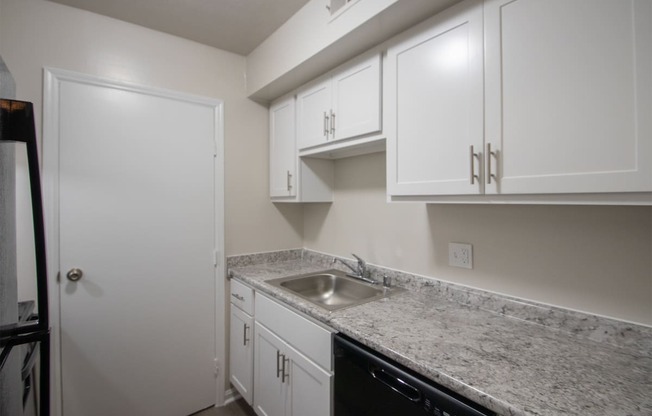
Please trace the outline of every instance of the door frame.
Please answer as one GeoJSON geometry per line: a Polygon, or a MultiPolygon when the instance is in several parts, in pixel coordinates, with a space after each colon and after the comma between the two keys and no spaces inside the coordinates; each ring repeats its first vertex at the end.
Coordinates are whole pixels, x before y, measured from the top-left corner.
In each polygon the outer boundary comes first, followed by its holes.
{"type": "Polygon", "coordinates": [[[61,416],[63,412],[62,392],[61,343],[61,326],[59,280],[60,271],[59,258],[59,115],[60,82],[69,82],[104,87],[207,106],[213,108],[215,124],[214,198],[215,266],[215,336],[216,406],[224,405],[226,386],[225,364],[226,360],[226,327],[227,313],[225,299],[225,288],[224,197],[224,129],[223,100],[204,97],[107,78],[89,75],[45,66],[43,76],[44,99],[43,112],[43,137],[42,144],[44,217],[46,231],[47,265],[51,331],[51,409],[53,416],[61,416]]]}

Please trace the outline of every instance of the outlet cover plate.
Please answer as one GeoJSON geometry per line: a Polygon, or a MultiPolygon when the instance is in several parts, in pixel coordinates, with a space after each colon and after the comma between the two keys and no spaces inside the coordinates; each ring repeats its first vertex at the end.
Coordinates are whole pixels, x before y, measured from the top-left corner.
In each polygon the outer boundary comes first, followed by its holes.
{"type": "Polygon", "coordinates": [[[449,266],[471,269],[473,268],[473,252],[471,244],[463,243],[449,243],[449,266]]]}

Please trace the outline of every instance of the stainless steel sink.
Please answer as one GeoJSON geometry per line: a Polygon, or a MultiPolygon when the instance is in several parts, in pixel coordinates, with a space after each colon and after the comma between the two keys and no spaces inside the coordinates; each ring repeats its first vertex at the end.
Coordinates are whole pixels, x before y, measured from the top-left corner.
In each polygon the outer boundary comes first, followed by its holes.
{"type": "Polygon", "coordinates": [[[311,302],[316,305],[331,311],[357,305],[386,297],[405,290],[397,287],[386,288],[381,285],[372,285],[349,277],[343,272],[335,269],[270,280],[267,283],[285,290],[311,302]]]}

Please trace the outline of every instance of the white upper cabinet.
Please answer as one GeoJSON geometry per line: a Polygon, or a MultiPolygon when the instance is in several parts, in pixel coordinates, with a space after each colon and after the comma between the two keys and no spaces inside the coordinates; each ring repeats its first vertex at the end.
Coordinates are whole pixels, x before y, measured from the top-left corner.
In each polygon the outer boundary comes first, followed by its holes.
{"type": "Polygon", "coordinates": [[[331,79],[322,79],[312,83],[297,93],[297,129],[298,139],[297,144],[299,149],[319,145],[324,143],[329,139],[330,133],[331,97],[331,79]]]}
{"type": "Polygon", "coordinates": [[[325,76],[301,88],[297,94],[297,149],[304,149],[346,139],[377,133],[381,131],[381,88],[380,55],[375,51],[372,55],[366,54],[348,63],[325,76]]]}
{"type": "Polygon", "coordinates": [[[486,75],[486,143],[494,153],[486,163],[486,193],[496,194],[652,192],[652,3],[648,0],[488,0],[485,6],[486,75]]]}
{"type": "Polygon", "coordinates": [[[502,0],[466,0],[389,41],[384,71],[384,129],[387,135],[388,193],[392,200],[418,200],[446,202],[505,202],[611,204],[652,204],[652,3],[648,0],[502,0]]]}
{"type": "Polygon", "coordinates": [[[459,4],[396,37],[388,43],[387,56],[384,68],[384,120],[387,137],[387,186],[390,195],[420,195],[477,194],[482,192],[480,153],[483,147],[483,31],[482,3],[477,0],[470,0],[459,4]]]}
{"type": "Polygon", "coordinates": [[[332,202],[333,164],[331,160],[305,158],[299,158],[296,146],[295,113],[295,98],[293,94],[279,99],[272,104],[269,109],[270,131],[270,197],[275,202],[332,202]]]}
{"type": "Polygon", "coordinates": [[[295,136],[295,101],[293,96],[278,100],[269,109],[270,123],[270,197],[289,197],[296,196],[296,180],[297,160],[295,136]]]}
{"type": "Polygon", "coordinates": [[[346,69],[335,73],[332,79],[332,111],[330,120],[331,128],[330,132],[332,140],[341,140],[378,132],[381,130],[381,63],[379,54],[375,53],[373,55],[353,64],[346,69]]]}

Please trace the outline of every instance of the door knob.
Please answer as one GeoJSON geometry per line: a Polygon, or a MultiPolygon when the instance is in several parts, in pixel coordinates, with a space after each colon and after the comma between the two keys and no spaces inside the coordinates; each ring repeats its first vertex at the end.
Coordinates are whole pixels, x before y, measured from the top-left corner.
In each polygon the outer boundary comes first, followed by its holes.
{"type": "Polygon", "coordinates": [[[79,281],[82,278],[83,274],[82,270],[77,268],[72,268],[74,269],[69,270],[66,275],[67,279],[73,282],[79,281]]]}

